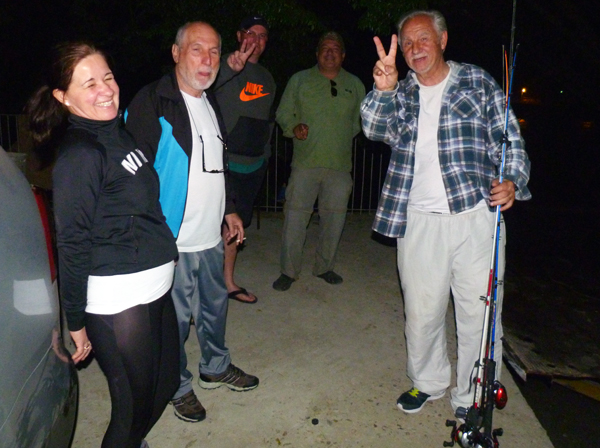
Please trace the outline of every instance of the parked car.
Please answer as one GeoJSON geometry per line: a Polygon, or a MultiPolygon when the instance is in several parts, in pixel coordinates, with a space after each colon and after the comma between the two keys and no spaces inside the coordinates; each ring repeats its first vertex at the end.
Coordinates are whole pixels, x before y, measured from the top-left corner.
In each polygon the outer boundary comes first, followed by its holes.
{"type": "Polygon", "coordinates": [[[63,343],[56,273],[47,211],[40,191],[33,190],[24,176],[0,146],[0,448],[57,447],[69,447],[74,429],[78,401],[78,382],[75,367],[63,343]]]}

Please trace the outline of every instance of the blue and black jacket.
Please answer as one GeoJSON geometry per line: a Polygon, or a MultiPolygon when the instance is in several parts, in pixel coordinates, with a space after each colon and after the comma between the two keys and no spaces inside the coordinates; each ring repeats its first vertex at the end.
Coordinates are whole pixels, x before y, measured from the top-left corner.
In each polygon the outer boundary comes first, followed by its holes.
{"type": "MultiPolygon", "coordinates": [[[[160,202],[168,224],[177,239],[184,215],[188,189],[189,170],[193,143],[192,131],[188,112],[177,82],[176,75],[173,71],[157,81],[146,86],[139,91],[129,106],[126,113],[126,128],[134,137],[140,150],[142,150],[157,171],[160,181],[160,202]]],[[[206,91],[208,101],[215,111],[222,138],[226,141],[226,130],[219,107],[211,91],[206,91]]],[[[226,202],[225,215],[235,213],[233,193],[229,185],[228,174],[225,173],[226,202]]],[[[224,150],[224,166],[227,166],[226,161],[227,155],[224,150]]]]}

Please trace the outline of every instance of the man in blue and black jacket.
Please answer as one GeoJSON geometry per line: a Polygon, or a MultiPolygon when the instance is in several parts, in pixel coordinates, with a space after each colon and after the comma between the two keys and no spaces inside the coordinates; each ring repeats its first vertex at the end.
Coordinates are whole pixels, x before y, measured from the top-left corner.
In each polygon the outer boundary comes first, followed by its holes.
{"type": "MultiPolygon", "coordinates": [[[[127,127],[158,173],[160,184],[160,202],[170,228],[177,240],[179,259],[176,268],[172,295],[177,313],[180,336],[180,388],[173,397],[174,414],[183,421],[195,422],[203,420],[207,414],[192,390],[192,373],[188,370],[184,344],[189,334],[191,318],[193,319],[202,354],[199,366],[199,385],[206,389],[213,389],[224,385],[235,391],[251,390],[258,386],[259,379],[232,365],[229,352],[225,344],[225,334],[228,300],[223,274],[224,242],[221,235],[221,225],[224,219],[229,231],[225,236],[225,243],[240,244],[244,238],[243,223],[235,211],[234,200],[228,187],[225,127],[218,106],[211,93],[206,91],[213,83],[219,70],[221,42],[220,37],[213,27],[203,21],[184,24],[178,31],[171,53],[176,64],[174,71],[142,89],[129,106],[126,121],[127,127]]],[[[247,60],[248,54],[237,54],[247,60]]]]}

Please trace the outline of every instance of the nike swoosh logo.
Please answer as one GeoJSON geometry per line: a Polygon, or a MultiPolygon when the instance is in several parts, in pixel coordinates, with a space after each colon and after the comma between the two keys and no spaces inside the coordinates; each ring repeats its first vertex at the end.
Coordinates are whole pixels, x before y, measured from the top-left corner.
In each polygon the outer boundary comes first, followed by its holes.
{"type": "Polygon", "coordinates": [[[244,89],[240,92],[240,100],[245,102],[254,100],[261,97],[268,95],[270,94],[268,93],[259,93],[251,95],[246,93],[244,89]]]}

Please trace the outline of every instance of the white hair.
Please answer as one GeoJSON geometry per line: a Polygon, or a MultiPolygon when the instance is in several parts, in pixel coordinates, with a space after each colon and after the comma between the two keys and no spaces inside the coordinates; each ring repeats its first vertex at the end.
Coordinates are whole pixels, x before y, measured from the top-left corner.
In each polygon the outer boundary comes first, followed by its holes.
{"type": "Polygon", "coordinates": [[[213,29],[217,35],[219,40],[219,50],[221,50],[221,35],[208,22],[200,21],[194,22],[188,22],[181,26],[176,33],[175,42],[174,42],[177,47],[181,48],[186,33],[188,29],[193,25],[197,25],[201,24],[206,25],[213,29]]]}
{"type": "Polygon", "coordinates": [[[444,17],[439,11],[435,10],[416,10],[408,13],[402,16],[398,23],[398,44],[401,45],[401,35],[402,29],[406,23],[408,21],[418,16],[426,16],[430,18],[437,33],[439,40],[443,32],[447,31],[447,25],[444,17]]]}

